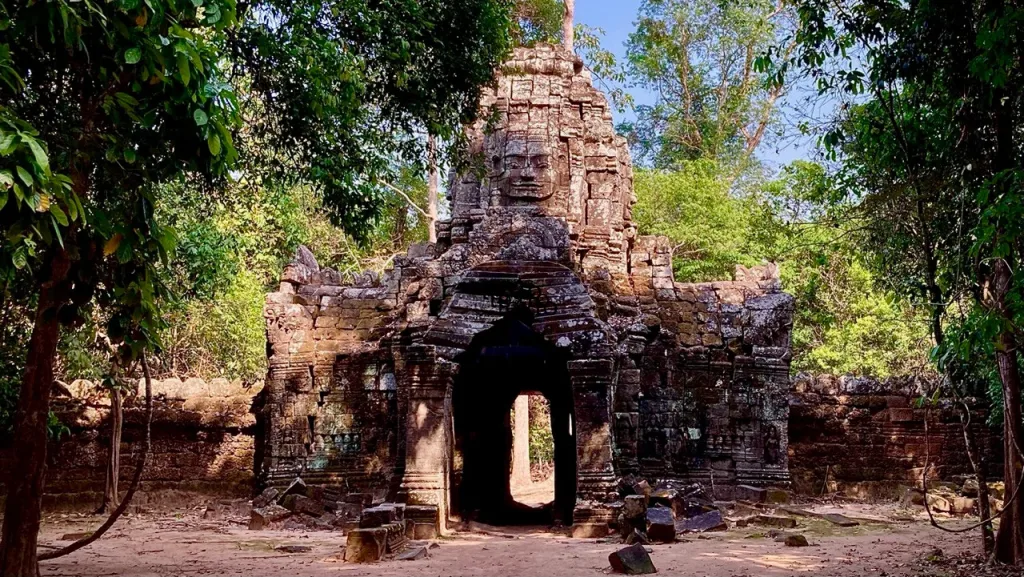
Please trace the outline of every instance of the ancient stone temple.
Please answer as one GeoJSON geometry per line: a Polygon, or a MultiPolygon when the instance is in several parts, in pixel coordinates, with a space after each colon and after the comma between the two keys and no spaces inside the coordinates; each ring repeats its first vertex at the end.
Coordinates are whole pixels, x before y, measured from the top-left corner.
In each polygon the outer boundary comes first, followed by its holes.
{"type": "Polygon", "coordinates": [[[621,479],[637,474],[651,480],[700,480],[724,491],[736,484],[766,485],[787,483],[787,403],[792,298],[781,291],[773,267],[739,268],[734,281],[694,284],[674,283],[669,245],[664,238],[637,236],[632,217],[632,167],[625,140],[615,134],[608,105],[578,58],[551,46],[517,50],[481,101],[484,119],[468,129],[475,168],[452,178],[449,189],[451,219],[437,223],[438,243],[412,247],[381,279],[370,273],[348,278],[321,267],[304,248],[283,272],[280,289],[266,298],[269,365],[264,421],[267,433],[260,466],[265,483],[283,483],[300,474],[307,483],[333,485],[407,503],[437,506],[439,518],[474,516],[496,522],[520,519],[509,493],[511,441],[509,411],[516,396],[524,392],[543,394],[549,400],[555,451],[555,501],[549,513],[566,522],[599,522],[621,479]]]}

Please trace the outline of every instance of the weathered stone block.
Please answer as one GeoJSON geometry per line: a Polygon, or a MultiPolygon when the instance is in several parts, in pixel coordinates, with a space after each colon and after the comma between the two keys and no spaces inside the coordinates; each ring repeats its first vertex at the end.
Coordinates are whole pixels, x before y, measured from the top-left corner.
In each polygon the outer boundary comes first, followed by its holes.
{"type": "Polygon", "coordinates": [[[381,561],[386,551],[387,529],[380,527],[374,528],[360,528],[349,531],[347,537],[345,553],[345,561],[355,563],[365,563],[381,561]]]}
{"type": "Polygon", "coordinates": [[[647,509],[646,515],[647,525],[647,535],[652,541],[663,542],[674,542],[676,535],[675,521],[671,509],[666,507],[656,506],[647,509]]]}
{"type": "Polygon", "coordinates": [[[609,562],[613,571],[619,573],[630,575],[651,574],[657,572],[652,560],[644,546],[641,543],[637,543],[619,550],[609,555],[609,562]]]}

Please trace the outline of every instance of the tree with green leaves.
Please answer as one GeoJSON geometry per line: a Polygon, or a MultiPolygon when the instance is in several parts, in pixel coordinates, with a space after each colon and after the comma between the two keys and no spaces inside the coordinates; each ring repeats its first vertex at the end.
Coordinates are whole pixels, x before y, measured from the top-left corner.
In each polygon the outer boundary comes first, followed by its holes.
{"type": "Polygon", "coordinates": [[[447,137],[457,145],[460,125],[476,117],[479,92],[509,48],[510,6],[502,0],[410,0],[379,6],[374,2],[269,0],[247,4],[240,15],[233,0],[119,0],[110,2],[53,0],[0,7],[0,162],[0,225],[4,233],[0,251],[0,275],[9,286],[25,282],[34,307],[14,426],[17,474],[11,476],[0,548],[0,575],[38,575],[36,547],[44,470],[49,399],[61,329],[82,324],[93,306],[103,309],[107,335],[127,362],[157,344],[163,321],[161,306],[171,292],[163,281],[175,245],[176,233],[156,218],[156,188],[174,180],[207,192],[210,199],[223,192],[227,171],[249,183],[307,184],[315,189],[334,221],[359,235],[380,214],[383,185],[411,159],[422,159],[426,133],[447,137]]]}
{"type": "Polygon", "coordinates": [[[776,84],[793,73],[805,75],[823,97],[836,103],[834,119],[820,136],[829,155],[842,163],[851,197],[857,198],[874,233],[874,251],[896,285],[931,309],[933,339],[947,371],[974,348],[968,343],[989,340],[1001,384],[1005,485],[1010,496],[1002,513],[995,541],[995,558],[1005,563],[1024,563],[1024,499],[1017,495],[1024,476],[1019,346],[1024,284],[1018,269],[1024,255],[1024,201],[1021,197],[1024,151],[1020,128],[1024,90],[1022,26],[1024,7],[1015,1],[887,2],[801,0],[795,2],[801,22],[793,38],[795,51],[780,44],[759,58],[758,68],[770,73],[776,84]],[[949,342],[946,329],[964,307],[971,309],[973,339],[949,342]]]}
{"type": "Polygon", "coordinates": [[[709,159],[727,167],[731,174],[740,175],[776,120],[776,103],[782,93],[782,85],[766,86],[764,74],[754,68],[756,57],[789,30],[790,11],[774,0],[751,0],[740,2],[722,2],[718,0],[646,0],[641,4],[635,31],[630,35],[627,47],[626,74],[632,84],[654,93],[657,99],[654,105],[637,106],[637,119],[624,127],[629,134],[635,157],[639,162],[659,168],[671,168],[686,160],[709,159]]]}

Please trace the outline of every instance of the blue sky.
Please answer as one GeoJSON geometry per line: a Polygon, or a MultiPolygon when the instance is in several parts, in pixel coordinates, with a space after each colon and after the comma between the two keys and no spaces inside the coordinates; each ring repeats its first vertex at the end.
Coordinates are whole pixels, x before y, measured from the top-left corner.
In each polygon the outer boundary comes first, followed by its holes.
{"type": "MultiPolygon", "coordinates": [[[[575,0],[575,18],[577,22],[596,28],[603,29],[605,33],[602,39],[604,47],[614,53],[620,63],[625,60],[625,49],[624,45],[633,29],[641,0],[575,0]]],[[[813,154],[813,144],[805,139],[774,146],[762,146],[759,156],[764,160],[775,165],[779,165],[803,158],[810,158],[813,154]]],[[[655,97],[649,92],[633,87],[625,88],[632,95],[636,104],[652,104],[655,97]]],[[[615,111],[616,122],[633,117],[631,111],[621,114],[615,111]]]]}

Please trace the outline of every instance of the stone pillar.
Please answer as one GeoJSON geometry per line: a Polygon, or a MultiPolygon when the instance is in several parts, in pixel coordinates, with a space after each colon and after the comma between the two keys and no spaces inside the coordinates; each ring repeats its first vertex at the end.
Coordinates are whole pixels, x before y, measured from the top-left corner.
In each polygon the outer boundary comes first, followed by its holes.
{"type": "Polygon", "coordinates": [[[612,459],[611,398],[611,387],[613,379],[614,362],[610,359],[597,358],[569,361],[568,367],[573,393],[575,418],[574,427],[577,449],[578,478],[577,489],[578,499],[605,502],[614,501],[616,480],[612,459]]]}
{"type": "Polygon", "coordinates": [[[515,399],[514,408],[513,443],[513,457],[511,479],[511,483],[513,487],[531,484],[530,465],[529,438],[529,395],[521,394],[515,399]]]}
{"type": "Polygon", "coordinates": [[[442,532],[448,511],[448,472],[452,441],[450,437],[451,409],[451,386],[455,365],[443,359],[438,358],[433,346],[412,346],[403,349],[400,355],[396,355],[396,372],[404,384],[406,399],[401,405],[405,411],[405,461],[403,478],[399,490],[399,498],[411,505],[437,505],[442,532]]]}

